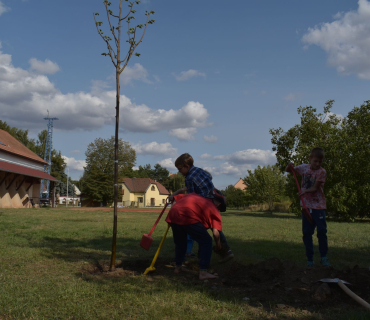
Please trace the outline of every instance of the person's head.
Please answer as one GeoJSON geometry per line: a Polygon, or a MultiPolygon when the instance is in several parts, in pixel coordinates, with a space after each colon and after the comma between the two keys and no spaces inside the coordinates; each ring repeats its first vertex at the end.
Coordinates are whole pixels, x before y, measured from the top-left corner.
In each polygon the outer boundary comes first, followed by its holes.
{"type": "Polygon", "coordinates": [[[175,165],[179,172],[184,176],[186,176],[189,170],[193,165],[194,164],[194,160],[190,154],[186,153],[184,153],[177,158],[175,162],[175,165]]]}
{"type": "Polygon", "coordinates": [[[319,169],[321,166],[324,159],[325,154],[323,149],[318,147],[312,149],[309,157],[310,161],[311,168],[315,170],[319,169]]]}

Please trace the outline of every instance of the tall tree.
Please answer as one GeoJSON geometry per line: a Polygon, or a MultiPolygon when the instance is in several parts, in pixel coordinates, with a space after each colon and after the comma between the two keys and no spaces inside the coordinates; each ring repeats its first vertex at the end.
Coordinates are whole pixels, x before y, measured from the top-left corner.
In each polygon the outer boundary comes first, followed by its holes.
{"type": "Polygon", "coordinates": [[[274,165],[275,166],[260,167],[259,165],[252,173],[252,170],[248,170],[248,175],[243,179],[247,187],[247,194],[249,198],[256,202],[261,203],[266,203],[268,206],[270,211],[272,212],[274,207],[274,202],[280,200],[284,193],[286,181],[285,175],[281,173],[278,167],[274,165]]]}
{"type": "MultiPolygon", "coordinates": [[[[114,182],[115,178],[114,174],[115,154],[115,139],[113,136],[109,139],[96,138],[94,142],[89,144],[86,153],[86,166],[83,178],[84,182],[84,192],[95,201],[99,201],[105,204],[113,201],[114,197],[114,182]]],[[[136,152],[129,144],[121,139],[119,139],[118,158],[118,173],[119,177],[125,177],[127,171],[131,169],[135,164],[136,160],[136,152]]]]}
{"type": "Polygon", "coordinates": [[[227,206],[229,207],[233,207],[238,208],[246,206],[248,203],[248,199],[245,191],[242,190],[238,188],[236,188],[232,185],[229,185],[223,192],[226,197],[227,201],[227,206]]]}
{"type": "Polygon", "coordinates": [[[184,187],[185,187],[185,178],[182,174],[178,172],[179,173],[170,176],[167,183],[166,183],[165,187],[172,193],[184,187]]]}
{"type": "MultiPolygon", "coordinates": [[[[277,161],[282,172],[288,163],[292,162],[296,165],[309,162],[308,156],[312,147],[322,147],[325,152],[323,167],[327,172],[327,176],[324,190],[327,201],[327,212],[346,220],[352,220],[356,217],[370,216],[370,167],[368,163],[370,156],[370,101],[366,101],[360,107],[356,107],[345,117],[338,116],[331,112],[334,100],[330,100],[326,103],[322,113],[317,112],[316,108],[309,106],[297,108],[301,119],[300,123],[286,131],[281,128],[271,130],[273,149],[276,153],[277,161]]],[[[299,199],[293,177],[289,174],[288,178],[289,182],[287,186],[288,194],[293,202],[292,206],[296,214],[300,212],[299,199]]]]}
{"type": "Polygon", "coordinates": [[[134,53],[138,58],[140,54],[134,51],[142,41],[146,31],[148,24],[152,24],[156,21],[149,17],[154,14],[154,11],[144,13],[147,17],[145,25],[139,24],[134,27],[131,24],[135,18],[134,4],[139,4],[141,0],[129,1],[129,12],[125,16],[122,12],[122,4],[129,0],[119,0],[119,14],[114,14],[110,7],[112,3],[107,0],[102,0],[105,7],[110,32],[113,38],[107,35],[100,29],[103,23],[102,21],[97,21],[96,18],[100,13],[94,13],[94,20],[98,33],[106,44],[108,52],[106,53],[102,53],[102,55],[110,57],[116,71],[116,110],[115,133],[115,160],[114,164],[115,169],[114,178],[114,211],[113,226],[112,249],[110,268],[111,271],[115,270],[116,248],[117,222],[118,183],[118,158],[119,138],[118,139],[119,130],[120,91],[120,76],[128,64],[131,58],[134,53]],[[123,32],[122,25],[122,21],[126,21],[128,25],[127,33],[128,39],[126,42],[130,45],[124,58],[121,58],[121,36],[123,32]],[[138,29],[142,29],[144,27],[141,37],[139,35],[137,42],[138,29]],[[114,45],[110,44],[114,39],[114,45]],[[112,23],[111,19],[117,24],[112,23]]]}

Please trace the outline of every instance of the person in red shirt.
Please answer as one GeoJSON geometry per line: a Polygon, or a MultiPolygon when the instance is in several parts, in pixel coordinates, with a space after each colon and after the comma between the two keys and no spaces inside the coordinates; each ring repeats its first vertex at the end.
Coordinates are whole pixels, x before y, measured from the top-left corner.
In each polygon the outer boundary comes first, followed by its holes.
{"type": "Polygon", "coordinates": [[[174,196],[175,203],[167,215],[166,222],[169,223],[172,229],[175,246],[175,273],[179,273],[182,269],[182,265],[184,261],[187,248],[187,234],[198,243],[200,251],[199,263],[200,267],[199,278],[201,280],[218,278],[207,271],[209,266],[212,254],[212,237],[208,234],[207,229],[211,229],[216,243],[215,250],[221,250],[220,236],[219,232],[222,231],[222,222],[220,213],[212,201],[194,193],[184,195],[178,195],[174,196]]]}

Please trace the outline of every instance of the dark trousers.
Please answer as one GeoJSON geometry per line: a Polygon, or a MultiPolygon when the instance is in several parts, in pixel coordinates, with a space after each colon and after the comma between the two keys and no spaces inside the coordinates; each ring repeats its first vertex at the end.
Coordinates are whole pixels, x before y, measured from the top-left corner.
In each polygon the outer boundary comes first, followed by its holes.
{"type": "MultiPolygon", "coordinates": [[[[227,251],[231,249],[230,248],[228,244],[225,236],[223,232],[221,231],[219,231],[220,236],[220,240],[222,247],[225,247],[227,251]]],[[[188,254],[191,254],[192,252],[193,244],[193,240],[188,234],[187,239],[187,249],[186,253],[188,254]]],[[[200,255],[200,249],[198,249],[198,259],[200,255]]]]}
{"type": "Polygon", "coordinates": [[[311,213],[313,221],[313,225],[311,225],[302,213],[302,222],[303,240],[306,250],[306,254],[308,261],[313,261],[314,250],[313,249],[313,241],[312,237],[314,233],[316,226],[317,228],[317,236],[319,244],[319,251],[321,257],[325,257],[328,251],[327,230],[326,217],[325,210],[321,210],[311,209],[311,213]]]}
{"type": "Polygon", "coordinates": [[[208,233],[206,228],[200,223],[195,223],[197,224],[185,225],[171,224],[175,246],[175,258],[176,266],[181,266],[184,261],[187,248],[187,235],[189,235],[192,239],[198,243],[200,252],[199,263],[201,270],[206,270],[209,266],[212,254],[212,237],[208,233]]]}

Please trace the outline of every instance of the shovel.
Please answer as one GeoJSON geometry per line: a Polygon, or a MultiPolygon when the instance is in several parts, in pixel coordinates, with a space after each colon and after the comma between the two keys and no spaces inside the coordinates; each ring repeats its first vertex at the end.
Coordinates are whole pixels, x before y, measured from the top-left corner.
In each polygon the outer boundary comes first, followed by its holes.
{"type": "Polygon", "coordinates": [[[345,284],[351,284],[343,280],[336,278],[332,279],[328,278],[326,278],[324,279],[319,280],[320,282],[331,283],[338,283],[338,284],[342,290],[346,293],[353,299],[360,304],[366,308],[370,310],[370,304],[365,301],[348,288],[345,284]]]}
{"type": "Polygon", "coordinates": [[[162,211],[156,221],[152,228],[148,234],[144,234],[142,237],[140,244],[141,247],[148,251],[150,248],[153,241],[153,239],[151,236],[155,229],[163,214],[167,207],[169,203],[167,201],[162,211]]]}
{"type": "MultiPolygon", "coordinates": [[[[301,201],[302,203],[303,209],[302,211],[306,218],[309,222],[312,226],[313,224],[313,222],[312,217],[310,212],[306,206],[304,201],[303,196],[300,196],[301,201]]],[[[294,168],[293,164],[290,164],[291,170],[294,176],[295,180],[299,193],[301,192],[301,189],[298,182],[294,168]]]]}
{"type": "Polygon", "coordinates": [[[145,275],[152,271],[154,271],[157,269],[154,266],[158,257],[158,256],[163,244],[168,232],[170,226],[167,223],[167,228],[164,235],[162,239],[155,255],[150,266],[145,270],[144,275],[145,275]]]}

